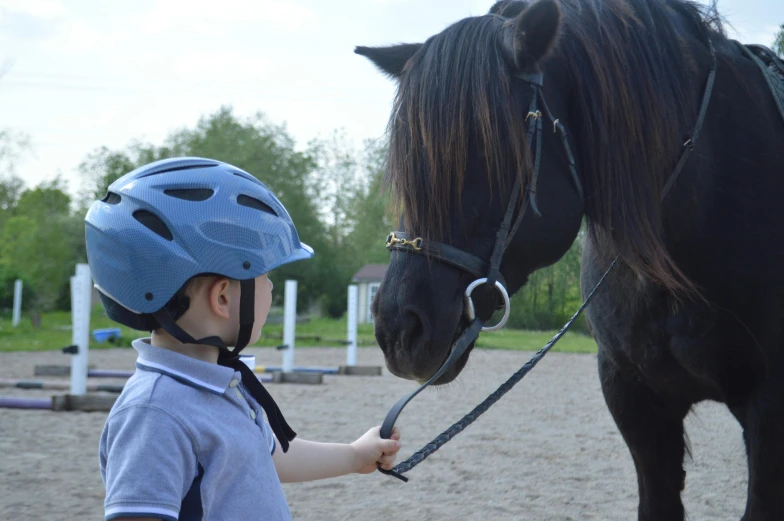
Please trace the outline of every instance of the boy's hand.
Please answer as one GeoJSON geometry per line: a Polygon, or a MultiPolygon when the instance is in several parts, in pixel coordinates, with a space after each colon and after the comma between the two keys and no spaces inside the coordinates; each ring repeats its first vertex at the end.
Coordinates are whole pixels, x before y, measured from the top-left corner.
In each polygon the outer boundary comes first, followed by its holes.
{"type": "Polygon", "coordinates": [[[389,440],[380,438],[380,427],[374,427],[357,440],[350,444],[355,453],[358,463],[356,472],[363,474],[367,474],[376,470],[379,463],[382,468],[387,470],[392,468],[397,454],[401,446],[400,439],[400,430],[395,426],[389,440]]]}

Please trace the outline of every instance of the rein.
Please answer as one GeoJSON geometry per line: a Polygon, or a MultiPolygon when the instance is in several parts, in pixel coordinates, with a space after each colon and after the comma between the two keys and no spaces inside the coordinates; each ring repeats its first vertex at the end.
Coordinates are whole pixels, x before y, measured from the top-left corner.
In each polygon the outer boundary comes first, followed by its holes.
{"type": "MultiPolygon", "coordinates": [[[[478,338],[480,332],[500,329],[507,321],[510,310],[509,298],[500,269],[503,254],[520,226],[528,203],[537,217],[541,216],[536,201],[536,183],[539,175],[542,131],[542,114],[537,108],[537,101],[541,101],[546,116],[552,121],[555,132],[560,134],[569,165],[570,174],[580,197],[584,200],[584,194],[564,125],[552,115],[541,91],[543,84],[543,73],[521,74],[514,75],[529,84],[534,92],[526,119],[529,150],[536,144],[532,187],[526,189],[526,195],[518,217],[512,226],[516,204],[516,194],[521,188],[521,177],[517,176],[503,220],[498,230],[494,247],[489,263],[469,253],[448,245],[424,240],[420,236],[412,239],[404,232],[392,232],[387,238],[386,249],[430,256],[479,277],[469,285],[464,294],[465,306],[470,323],[455,342],[447,359],[435,374],[417,389],[400,399],[388,412],[380,431],[381,438],[389,439],[396,421],[405,406],[423,390],[443,375],[478,338]],[[471,292],[482,283],[494,286],[503,297],[505,306],[503,318],[494,326],[486,326],[483,320],[475,316],[471,292]]],[[[407,459],[389,470],[378,467],[378,471],[408,482],[402,474],[409,471],[467,427],[505,394],[535,366],[563,336],[588,305],[621,258],[617,255],[578,310],[553,338],[492,394],[465,416],[407,459]]],[[[693,150],[706,116],[716,77],[716,56],[712,42],[708,40],[712,60],[696,123],[682,150],[672,174],[662,190],[661,201],[668,194],[684,167],[693,150]]]]}

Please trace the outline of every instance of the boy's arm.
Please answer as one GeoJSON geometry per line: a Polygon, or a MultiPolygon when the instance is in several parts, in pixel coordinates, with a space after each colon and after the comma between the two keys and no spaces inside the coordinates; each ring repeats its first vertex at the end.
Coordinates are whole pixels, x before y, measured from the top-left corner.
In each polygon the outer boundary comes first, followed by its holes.
{"type": "Polygon", "coordinates": [[[379,435],[379,427],[375,427],[351,444],[325,443],[315,442],[296,438],[291,442],[288,452],[284,453],[278,448],[272,455],[279,478],[283,483],[310,481],[340,476],[352,473],[372,473],[378,464],[387,469],[391,468],[401,445],[399,441],[400,432],[395,428],[390,439],[382,439],[379,435]]]}
{"type": "Polygon", "coordinates": [[[123,408],[110,415],[101,436],[100,453],[106,491],[106,497],[104,502],[105,518],[130,520],[145,519],[176,521],[179,517],[182,501],[198,474],[198,462],[191,437],[179,423],[166,412],[148,404],[139,404],[123,408]]]}

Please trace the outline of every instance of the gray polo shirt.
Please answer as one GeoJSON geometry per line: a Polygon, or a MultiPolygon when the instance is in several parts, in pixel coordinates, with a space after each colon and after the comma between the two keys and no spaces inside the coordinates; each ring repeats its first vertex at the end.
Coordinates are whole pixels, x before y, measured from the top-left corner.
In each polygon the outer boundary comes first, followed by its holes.
{"type": "Polygon", "coordinates": [[[108,417],[100,439],[100,469],[106,487],[105,520],[136,517],[170,520],[212,520],[245,519],[290,520],[291,515],[271,456],[275,449],[275,439],[259,405],[242,385],[240,372],[149,345],[149,338],[132,342],[138,354],[135,374],[129,379],[108,417]]]}

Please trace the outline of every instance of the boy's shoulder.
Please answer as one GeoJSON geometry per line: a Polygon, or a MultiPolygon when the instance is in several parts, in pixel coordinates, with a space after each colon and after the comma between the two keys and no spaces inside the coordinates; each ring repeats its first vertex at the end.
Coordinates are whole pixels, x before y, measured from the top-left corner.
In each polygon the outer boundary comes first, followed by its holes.
{"type": "Polygon", "coordinates": [[[167,415],[187,429],[191,426],[198,431],[203,430],[203,420],[214,421],[225,411],[223,395],[236,378],[234,369],[197,360],[181,354],[152,346],[147,339],[138,339],[133,342],[133,346],[139,353],[136,363],[136,372],[127,382],[110,413],[108,420],[120,420],[119,416],[127,415],[130,409],[135,409],[133,416],[149,411],[157,411],[167,415]]]}
{"type": "Polygon", "coordinates": [[[207,396],[202,392],[165,375],[161,373],[140,369],[137,363],[137,370],[126,383],[109,414],[108,420],[114,420],[129,412],[129,409],[136,409],[135,414],[144,414],[144,411],[158,411],[169,416],[174,420],[183,423],[191,411],[203,408],[203,403],[207,396]]]}

